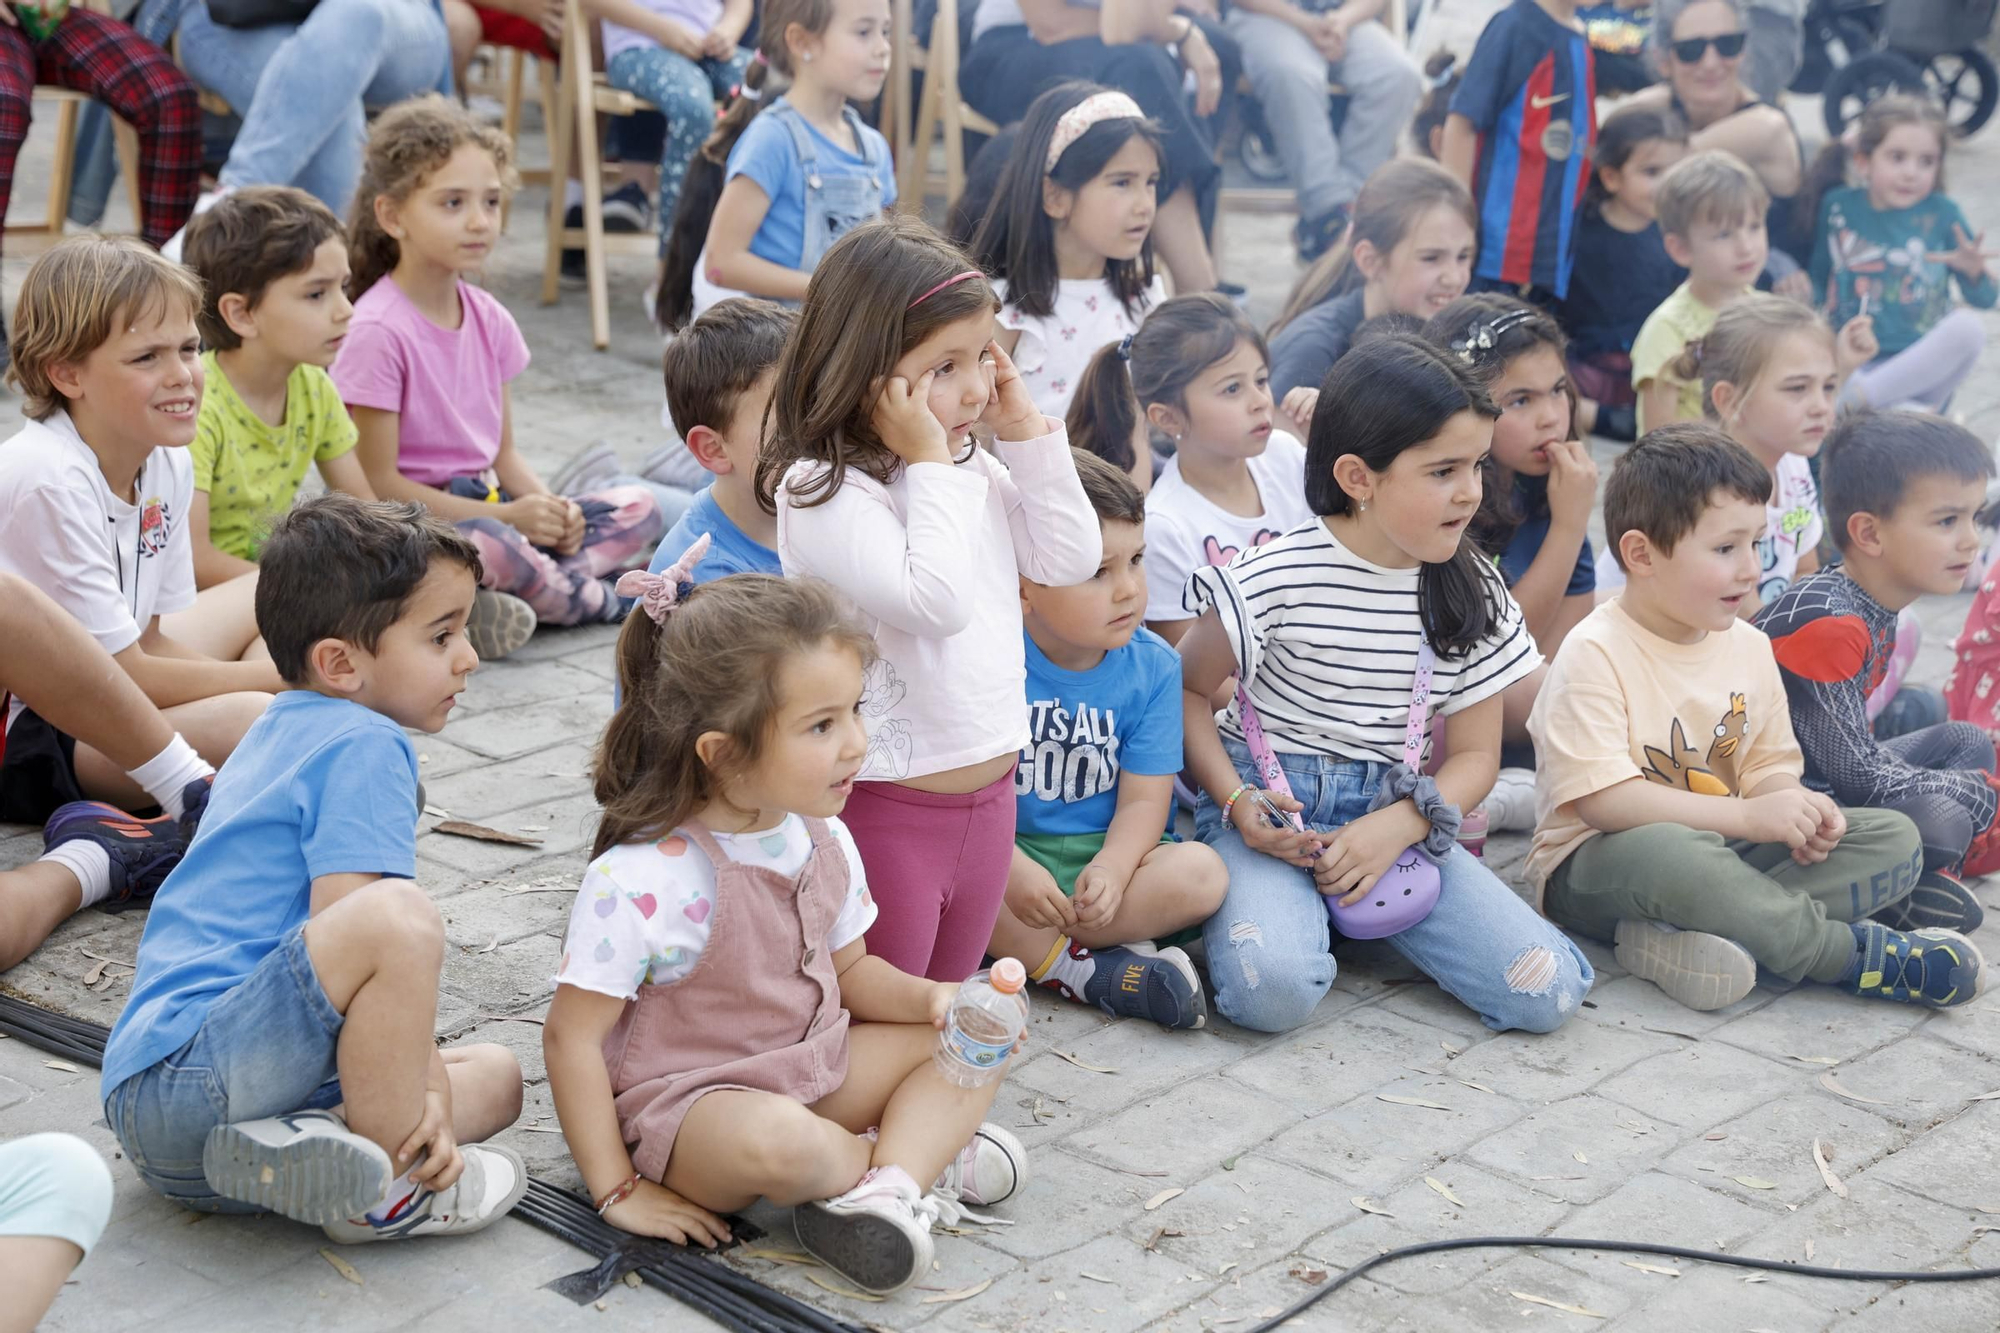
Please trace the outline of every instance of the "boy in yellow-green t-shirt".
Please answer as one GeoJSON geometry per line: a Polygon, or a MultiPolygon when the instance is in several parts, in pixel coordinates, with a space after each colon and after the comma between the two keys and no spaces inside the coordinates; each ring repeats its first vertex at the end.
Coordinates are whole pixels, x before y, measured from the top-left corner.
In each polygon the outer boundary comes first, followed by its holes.
{"type": "Polygon", "coordinates": [[[310,465],[316,464],[327,487],[373,500],[373,493],[355,456],[356,430],[326,370],[335,357],[353,310],[343,288],[350,270],[339,220],[312,196],[290,187],[255,187],[229,193],[189,224],[183,253],[186,263],[200,275],[206,292],[199,319],[207,378],[191,453],[195,488],[191,519],[197,587],[206,588],[252,571],[265,535],[277,518],[290,508],[310,465]]]}

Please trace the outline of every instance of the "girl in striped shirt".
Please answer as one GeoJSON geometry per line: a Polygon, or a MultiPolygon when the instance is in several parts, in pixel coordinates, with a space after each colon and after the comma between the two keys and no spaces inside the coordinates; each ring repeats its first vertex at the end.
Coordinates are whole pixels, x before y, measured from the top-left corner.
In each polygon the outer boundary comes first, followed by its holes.
{"type": "Polygon", "coordinates": [[[1496,1030],[1553,1031],[1579,1004],[1594,976],[1577,947],[1453,840],[1461,811],[1479,805],[1498,772],[1503,691],[1542,662],[1520,612],[1492,565],[1463,537],[1481,499],[1481,470],[1498,412],[1468,364],[1412,335],[1390,335],[1361,344],[1334,366],[1312,420],[1305,467],[1306,501],[1321,521],[1244,552],[1226,566],[1194,571],[1189,602],[1201,616],[1182,643],[1187,762],[1203,791],[1196,810],[1197,834],[1223,857],[1231,876],[1225,903],[1203,928],[1216,1009],[1241,1026],[1270,1032],[1305,1023],[1335,978],[1327,900],[1359,903],[1404,851],[1419,842],[1438,865],[1442,888],[1434,910],[1387,941],[1496,1030]],[[1246,698],[1292,791],[1260,792],[1243,722],[1246,698]],[[1451,751],[1432,779],[1421,775],[1431,715],[1451,716],[1451,751]],[[1232,674],[1243,688],[1219,724],[1209,699],[1232,674]],[[1412,707],[1425,642],[1434,656],[1424,708],[1412,707]],[[1418,764],[1401,764],[1413,715],[1421,721],[1418,764]],[[1273,820],[1270,807],[1303,821],[1303,830],[1273,820]]]}

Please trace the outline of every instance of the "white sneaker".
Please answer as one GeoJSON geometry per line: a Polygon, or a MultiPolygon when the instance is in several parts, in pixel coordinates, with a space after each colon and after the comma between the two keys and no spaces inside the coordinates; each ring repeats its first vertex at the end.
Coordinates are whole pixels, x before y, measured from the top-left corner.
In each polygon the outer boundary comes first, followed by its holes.
{"type": "Polygon", "coordinates": [[[453,1186],[439,1193],[420,1187],[377,1221],[362,1213],[324,1225],[325,1234],[336,1242],[346,1244],[473,1233],[504,1217],[526,1192],[529,1181],[522,1158],[509,1148],[486,1144],[461,1145],[465,1168],[453,1186]]]}
{"type": "Polygon", "coordinates": [[[930,1272],[933,1255],[931,1228],[938,1216],[938,1200],[925,1196],[901,1167],[888,1166],[871,1169],[854,1188],[835,1198],[807,1203],[793,1209],[795,1236],[806,1251],[868,1293],[887,1296],[908,1286],[930,1272]]]}
{"type": "MultiPolygon", "coordinates": [[[[185,223],[182,228],[167,240],[160,248],[160,253],[166,258],[176,263],[181,262],[187,227],[185,223]]],[[[219,187],[212,191],[202,192],[198,197],[189,220],[207,211],[230,192],[229,187],[219,187]]]]}
{"type": "Polygon", "coordinates": [[[207,1182],[220,1196],[251,1204],[310,1225],[326,1225],[363,1212],[381,1200],[394,1172],[388,1153],[372,1141],[349,1130],[338,1116],[326,1110],[306,1110],[271,1118],[220,1125],[211,1129],[204,1146],[202,1165],[207,1182]]]}
{"type": "Polygon", "coordinates": [[[1740,943],[1713,934],[1681,930],[1666,923],[1639,919],[1618,920],[1615,929],[1615,958],[1633,975],[1658,985],[1667,995],[1694,1011],[1710,1011],[1728,1007],[1746,996],[1756,986],[1756,961],[1740,943]]]}
{"type": "Polygon", "coordinates": [[[1484,801],[1489,817],[1489,832],[1531,830],[1535,824],[1535,793],[1536,775],[1533,769],[1517,768],[1502,768],[1497,775],[1492,789],[1484,801]]]}
{"type": "Polygon", "coordinates": [[[981,1206],[990,1206],[1006,1201],[1024,1188],[1029,1178],[1028,1162],[1024,1147],[1015,1135],[1003,1127],[989,1122],[980,1125],[973,1138],[954,1160],[947,1165],[933,1187],[933,1191],[954,1200],[981,1206]]]}

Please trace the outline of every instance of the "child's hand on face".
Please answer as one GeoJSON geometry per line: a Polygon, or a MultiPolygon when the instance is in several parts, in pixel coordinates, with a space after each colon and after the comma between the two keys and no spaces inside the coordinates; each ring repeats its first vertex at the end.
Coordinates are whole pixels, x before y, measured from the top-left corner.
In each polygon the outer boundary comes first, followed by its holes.
{"type": "Polygon", "coordinates": [[[1105,867],[1093,860],[1079,873],[1074,883],[1077,924],[1085,929],[1098,930],[1107,926],[1119,909],[1126,886],[1105,867]]]}
{"type": "Polygon", "coordinates": [[[1836,372],[1843,381],[1853,372],[1874,359],[1880,353],[1880,346],[1873,328],[1872,316],[1861,312],[1841,327],[1836,339],[1836,372]]]}
{"type": "Polygon", "coordinates": [[[995,342],[989,342],[986,350],[993,363],[993,393],[982,421],[991,426],[997,439],[1010,442],[1034,439],[1047,433],[1046,420],[1035,404],[1010,356],[995,342]]]}
{"type": "Polygon", "coordinates": [[[1410,808],[1402,802],[1364,815],[1334,832],[1312,870],[1319,892],[1328,897],[1339,897],[1341,905],[1348,906],[1360,900],[1412,842],[1411,830],[1402,817],[1410,808]]]}
{"type": "Polygon", "coordinates": [[[570,501],[547,493],[535,493],[519,497],[501,506],[499,515],[533,544],[540,547],[558,549],[567,538],[570,530],[570,501]]]}
{"type": "Polygon", "coordinates": [[[633,1234],[663,1239],[678,1244],[698,1244],[711,1249],[732,1239],[728,1227],[721,1218],[657,1183],[641,1178],[632,1194],[605,1210],[604,1218],[619,1229],[633,1234]]]}
{"type": "Polygon", "coordinates": [[[1302,439],[1309,435],[1311,423],[1320,395],[1320,389],[1299,385],[1287,393],[1279,410],[1293,427],[1293,434],[1302,439]]]}
{"type": "Polygon", "coordinates": [[[1586,443],[1571,439],[1550,445],[1547,451],[1550,464],[1547,488],[1547,498],[1551,514],[1556,520],[1567,520],[1579,527],[1587,526],[1595,504],[1598,470],[1586,443]]]}
{"type": "Polygon", "coordinates": [[[906,464],[929,462],[951,463],[952,457],[943,426],[929,408],[928,397],[936,372],[928,370],[919,376],[914,386],[902,376],[890,376],[882,383],[872,415],[872,423],[885,446],[906,464]]]}

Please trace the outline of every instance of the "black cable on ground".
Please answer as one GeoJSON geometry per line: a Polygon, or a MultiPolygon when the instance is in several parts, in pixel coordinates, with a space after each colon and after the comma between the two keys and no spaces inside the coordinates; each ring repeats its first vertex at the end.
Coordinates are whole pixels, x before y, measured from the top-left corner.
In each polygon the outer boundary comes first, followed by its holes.
{"type": "Polygon", "coordinates": [[[1382,1252],[1348,1269],[1272,1317],[1251,1327],[1246,1333],[1270,1333],[1326,1297],[1380,1265],[1428,1254],[1484,1248],[1563,1249],[1649,1254],[1806,1277],[1850,1281],[1901,1283],[1959,1282],[2000,1278],[2000,1268],[1898,1271],[1835,1268],[1724,1254],[1678,1246],[1643,1242],[1556,1237],[1504,1237],[1484,1236],[1419,1243],[1382,1252]]]}
{"type": "MultiPolygon", "coordinates": [[[[529,1189],[512,1214],[601,1260],[599,1268],[558,1280],[557,1290],[571,1296],[581,1281],[593,1278],[602,1283],[585,1299],[594,1299],[627,1271],[637,1272],[642,1280],[735,1333],[864,1333],[858,1326],[834,1318],[721,1263],[668,1243],[649,1241],[618,1230],[598,1216],[590,1202],[572,1192],[531,1178],[529,1189]]],[[[47,1010],[12,997],[0,995],[0,1031],[45,1051],[99,1068],[109,1030],[102,1025],[47,1010]]]]}

